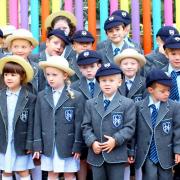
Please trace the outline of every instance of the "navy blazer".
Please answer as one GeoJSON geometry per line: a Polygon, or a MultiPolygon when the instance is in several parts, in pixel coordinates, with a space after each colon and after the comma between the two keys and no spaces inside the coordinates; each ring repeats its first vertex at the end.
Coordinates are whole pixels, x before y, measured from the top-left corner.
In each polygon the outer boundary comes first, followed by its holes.
{"type": "MultiPolygon", "coordinates": [[[[15,150],[18,155],[24,155],[26,154],[26,150],[33,150],[33,128],[34,114],[34,110],[36,98],[33,94],[27,91],[25,87],[22,87],[20,91],[20,92],[16,106],[13,123],[14,135],[14,142],[15,150]]],[[[0,139],[0,152],[5,154],[6,152],[7,147],[8,129],[7,130],[8,124],[7,104],[7,100],[6,89],[4,89],[0,91],[0,139]]]]}
{"type": "Polygon", "coordinates": [[[42,91],[38,95],[35,110],[34,136],[34,151],[42,151],[43,154],[47,156],[51,156],[53,152],[55,144],[56,144],[58,154],[62,158],[71,157],[73,152],[81,152],[82,137],[81,132],[81,124],[83,116],[84,100],[82,96],[79,92],[75,91],[74,90],[75,98],[70,98],[65,86],[56,106],[54,106],[53,99],[52,88],[48,87],[42,91]]]}

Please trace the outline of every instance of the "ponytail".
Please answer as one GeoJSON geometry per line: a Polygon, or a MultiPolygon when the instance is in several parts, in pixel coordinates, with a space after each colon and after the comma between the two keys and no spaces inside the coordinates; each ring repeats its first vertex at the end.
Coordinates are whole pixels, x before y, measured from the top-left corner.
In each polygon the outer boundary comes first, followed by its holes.
{"type": "Polygon", "coordinates": [[[67,90],[69,95],[71,99],[74,99],[75,97],[75,95],[73,91],[70,87],[71,83],[70,79],[69,78],[66,80],[67,90]]]}

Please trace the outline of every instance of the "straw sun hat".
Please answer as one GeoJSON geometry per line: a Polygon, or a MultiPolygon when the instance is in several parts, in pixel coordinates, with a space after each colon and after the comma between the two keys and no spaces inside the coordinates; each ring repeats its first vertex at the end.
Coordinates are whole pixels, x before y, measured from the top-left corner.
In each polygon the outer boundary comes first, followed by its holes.
{"type": "Polygon", "coordinates": [[[114,57],[114,60],[116,64],[120,64],[123,59],[127,58],[131,58],[136,59],[139,63],[142,68],[145,64],[146,62],[146,61],[145,57],[141,54],[136,51],[137,50],[130,48],[128,48],[124,50],[123,49],[122,53],[119,54],[114,57]]]}
{"type": "Polygon", "coordinates": [[[14,31],[12,35],[10,35],[6,38],[6,42],[8,45],[9,46],[10,46],[13,40],[17,39],[21,39],[28,40],[33,46],[34,47],[35,47],[39,44],[37,40],[34,38],[33,37],[32,33],[29,31],[25,29],[18,29],[14,31]]]}
{"type": "Polygon", "coordinates": [[[30,64],[23,58],[19,56],[15,55],[10,55],[12,56],[6,56],[0,59],[0,74],[2,74],[2,72],[6,63],[10,62],[14,62],[20,65],[24,70],[26,74],[26,79],[25,77],[24,83],[30,82],[33,78],[34,74],[34,72],[30,64]]]}
{"type": "Polygon", "coordinates": [[[63,71],[66,72],[69,76],[73,76],[75,73],[69,66],[69,65],[68,61],[64,58],[60,56],[51,56],[45,61],[43,61],[39,62],[39,66],[44,70],[45,70],[45,68],[49,67],[53,67],[63,71]]]}
{"type": "Polygon", "coordinates": [[[77,24],[77,20],[75,16],[70,12],[63,10],[58,11],[60,12],[56,12],[49,15],[46,19],[45,23],[45,27],[46,29],[52,26],[51,25],[51,24],[54,19],[59,16],[64,16],[68,18],[68,20],[69,18],[71,22],[75,27],[77,24]]]}

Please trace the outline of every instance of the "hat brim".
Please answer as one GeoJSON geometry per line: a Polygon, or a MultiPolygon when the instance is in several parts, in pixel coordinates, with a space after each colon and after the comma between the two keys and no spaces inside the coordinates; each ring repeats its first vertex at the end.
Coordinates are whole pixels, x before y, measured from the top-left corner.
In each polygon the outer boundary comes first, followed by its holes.
{"type": "Polygon", "coordinates": [[[71,68],[63,66],[63,63],[62,65],[58,63],[54,62],[41,61],[40,63],[39,61],[39,66],[44,70],[48,67],[53,67],[57,69],[59,69],[65,72],[70,76],[73,76],[75,73],[71,68]]]}
{"type": "Polygon", "coordinates": [[[18,64],[23,67],[24,70],[26,74],[26,79],[25,77],[24,83],[30,82],[33,78],[34,74],[33,68],[31,66],[26,60],[21,57],[16,55],[11,55],[13,56],[6,56],[0,59],[0,74],[2,74],[2,72],[6,63],[10,62],[14,62],[18,64]]]}
{"type": "Polygon", "coordinates": [[[45,23],[45,27],[46,29],[50,27],[51,27],[52,22],[54,19],[55,18],[59,16],[64,16],[68,18],[68,20],[69,18],[71,22],[75,27],[77,24],[77,20],[75,16],[70,12],[62,10],[61,10],[58,12],[53,13],[46,18],[45,23]]]}
{"type": "Polygon", "coordinates": [[[88,58],[90,59],[86,59],[78,62],[77,60],[77,64],[80,66],[81,65],[87,65],[99,62],[100,63],[103,61],[99,58],[100,59],[94,58],[88,58]]]}
{"type": "Polygon", "coordinates": [[[32,45],[34,47],[35,47],[39,44],[37,40],[32,37],[28,37],[24,36],[24,38],[22,33],[22,36],[11,35],[6,38],[6,42],[8,45],[9,47],[11,45],[12,41],[17,39],[21,39],[29,41],[32,45]]]}
{"type": "Polygon", "coordinates": [[[156,82],[163,85],[170,87],[172,87],[172,81],[170,80],[155,80],[151,81],[147,83],[146,84],[147,89],[149,87],[155,82],[156,82]]]}
{"type": "Polygon", "coordinates": [[[91,38],[85,37],[79,37],[81,38],[76,38],[72,39],[72,42],[76,41],[74,42],[80,42],[84,43],[89,42],[90,43],[94,43],[95,40],[91,38]]]}
{"type": "Polygon", "coordinates": [[[164,50],[165,49],[169,48],[172,49],[180,49],[180,43],[179,42],[177,43],[169,44],[165,45],[167,44],[163,45],[164,50]]]}
{"type": "Polygon", "coordinates": [[[121,53],[123,54],[119,54],[114,57],[114,61],[116,64],[120,64],[121,63],[123,59],[127,58],[131,58],[136,59],[139,63],[141,68],[142,67],[145,65],[146,61],[145,57],[143,55],[139,54],[135,54],[131,53],[129,54],[125,54],[121,53]]]}
{"type": "Polygon", "coordinates": [[[114,23],[110,23],[104,27],[105,31],[106,31],[112,28],[117,26],[125,24],[122,22],[112,22],[114,23]]]}

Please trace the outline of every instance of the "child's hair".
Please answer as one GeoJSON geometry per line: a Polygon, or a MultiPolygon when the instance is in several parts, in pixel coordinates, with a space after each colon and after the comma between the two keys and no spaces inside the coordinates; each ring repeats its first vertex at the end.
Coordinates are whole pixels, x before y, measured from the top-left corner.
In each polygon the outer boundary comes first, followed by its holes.
{"type": "Polygon", "coordinates": [[[123,30],[125,29],[125,25],[123,24],[119,24],[121,25],[118,25],[109,29],[106,30],[106,35],[108,33],[110,29],[115,28],[118,26],[122,26],[123,30]]]}
{"type": "Polygon", "coordinates": [[[54,18],[51,24],[51,28],[50,26],[47,30],[47,32],[53,31],[51,30],[54,29],[55,24],[60,20],[62,20],[66,21],[70,29],[69,37],[70,36],[71,37],[74,33],[76,30],[76,28],[68,18],[64,16],[56,16],[58,17],[54,18]]]}
{"type": "Polygon", "coordinates": [[[12,73],[19,74],[20,75],[22,79],[21,78],[21,83],[22,85],[26,77],[26,74],[22,66],[14,62],[7,62],[4,67],[2,73],[3,77],[5,73],[12,73]]]}
{"type": "Polygon", "coordinates": [[[69,78],[67,78],[65,84],[66,82],[67,88],[67,90],[71,99],[74,99],[75,97],[73,90],[70,88],[71,82],[69,78]]]}

